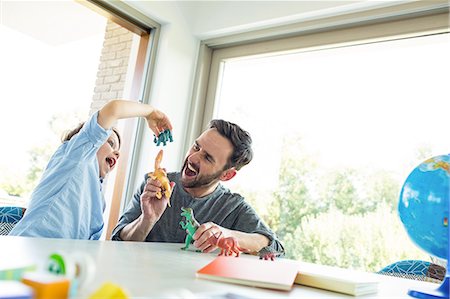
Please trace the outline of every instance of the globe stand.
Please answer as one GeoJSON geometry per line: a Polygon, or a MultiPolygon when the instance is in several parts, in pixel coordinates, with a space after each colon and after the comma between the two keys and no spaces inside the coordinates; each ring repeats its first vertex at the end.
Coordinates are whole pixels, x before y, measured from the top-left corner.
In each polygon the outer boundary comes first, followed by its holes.
{"type": "MultiPolygon", "coordinates": [[[[427,299],[450,298],[449,294],[450,282],[449,284],[450,278],[450,254],[448,254],[447,257],[447,268],[445,277],[440,287],[434,290],[410,290],[408,291],[408,295],[409,295],[416,298],[427,299]]],[[[448,238],[448,249],[450,252],[450,226],[448,226],[448,230],[449,234],[447,240],[448,238]]]]}
{"type": "Polygon", "coordinates": [[[408,291],[408,295],[409,295],[416,298],[427,299],[432,299],[430,298],[437,299],[444,298],[448,299],[449,297],[449,286],[450,288],[449,282],[450,278],[448,268],[447,271],[445,278],[443,282],[439,288],[434,290],[410,290],[408,291]]]}

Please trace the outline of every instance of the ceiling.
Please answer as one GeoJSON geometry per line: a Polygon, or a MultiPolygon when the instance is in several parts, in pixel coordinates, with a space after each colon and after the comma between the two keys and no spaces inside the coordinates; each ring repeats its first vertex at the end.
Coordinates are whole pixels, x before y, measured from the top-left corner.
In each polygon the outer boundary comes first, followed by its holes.
{"type": "Polygon", "coordinates": [[[50,45],[56,46],[88,37],[93,35],[104,34],[106,19],[88,8],[73,1],[8,1],[0,0],[0,15],[1,25],[5,26],[35,39],[50,45]]]}
{"type": "MultiPolygon", "coordinates": [[[[163,24],[172,22],[165,19],[162,13],[164,6],[178,11],[192,34],[202,39],[278,25],[309,18],[319,14],[324,14],[341,9],[346,9],[361,5],[387,1],[215,1],[211,0],[207,1],[126,1],[163,24]]],[[[59,45],[104,32],[105,19],[85,6],[70,0],[60,1],[22,1],[0,0],[1,24],[9,28],[51,45],[59,45]]]]}

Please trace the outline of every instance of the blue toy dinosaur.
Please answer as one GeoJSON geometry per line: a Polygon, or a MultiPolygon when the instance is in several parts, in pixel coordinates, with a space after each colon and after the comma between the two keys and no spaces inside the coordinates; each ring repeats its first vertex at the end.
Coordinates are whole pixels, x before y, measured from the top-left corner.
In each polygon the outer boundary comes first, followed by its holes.
{"type": "Polygon", "coordinates": [[[173,142],[173,139],[172,134],[170,130],[166,129],[166,130],[160,133],[158,137],[157,138],[155,134],[154,137],[154,143],[156,143],[156,146],[159,146],[162,142],[165,147],[168,140],[169,142],[173,142]]]}

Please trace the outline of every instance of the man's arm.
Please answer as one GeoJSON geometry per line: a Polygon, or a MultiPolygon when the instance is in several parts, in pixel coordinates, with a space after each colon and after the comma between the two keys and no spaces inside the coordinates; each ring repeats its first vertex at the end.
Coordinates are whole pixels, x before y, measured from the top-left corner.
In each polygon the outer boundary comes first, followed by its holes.
{"type": "MultiPolygon", "coordinates": [[[[160,199],[156,198],[156,193],[161,191],[161,183],[148,177],[139,190],[134,196],[130,206],[121,218],[118,225],[113,232],[113,240],[140,241],[145,241],[146,238],[167,207],[168,199],[164,196],[160,199]]],[[[171,182],[171,186],[173,187],[174,182],[171,182]]]]}
{"type": "Polygon", "coordinates": [[[206,253],[210,252],[218,248],[207,241],[210,237],[216,236],[227,237],[235,237],[238,241],[239,247],[243,248],[252,252],[257,252],[264,247],[269,245],[270,241],[268,237],[258,233],[247,233],[235,230],[227,229],[220,226],[212,222],[201,224],[192,238],[195,239],[194,246],[206,253]]]}
{"type": "Polygon", "coordinates": [[[149,219],[146,219],[142,214],[136,219],[127,225],[121,230],[119,235],[121,240],[132,241],[144,241],[152,229],[156,222],[154,222],[149,219]]]}

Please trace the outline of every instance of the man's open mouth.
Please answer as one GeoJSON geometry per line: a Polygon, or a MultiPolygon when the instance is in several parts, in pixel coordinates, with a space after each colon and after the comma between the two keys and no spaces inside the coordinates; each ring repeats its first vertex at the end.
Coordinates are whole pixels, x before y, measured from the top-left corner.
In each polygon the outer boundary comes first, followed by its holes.
{"type": "Polygon", "coordinates": [[[197,175],[198,171],[199,170],[195,169],[189,162],[186,164],[185,171],[186,176],[192,177],[193,176],[197,175]]]}

